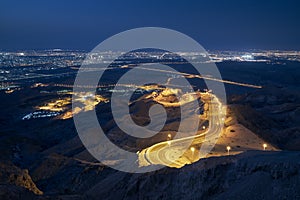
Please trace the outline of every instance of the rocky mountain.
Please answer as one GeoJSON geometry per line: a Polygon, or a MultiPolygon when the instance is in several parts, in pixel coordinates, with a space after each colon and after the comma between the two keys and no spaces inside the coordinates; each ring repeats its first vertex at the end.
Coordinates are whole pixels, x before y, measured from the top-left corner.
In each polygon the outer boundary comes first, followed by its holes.
{"type": "MultiPolygon", "coordinates": [[[[3,190],[0,194],[1,199],[7,199],[18,196],[17,193],[21,194],[19,199],[184,199],[273,199],[300,199],[300,191],[298,187],[300,183],[300,153],[284,151],[280,152],[272,152],[250,151],[239,155],[224,157],[215,157],[204,159],[180,169],[164,168],[158,171],[145,174],[129,174],[115,171],[102,166],[97,166],[64,158],[53,157],[45,164],[46,169],[38,173],[38,169],[34,173],[35,179],[42,179],[38,182],[41,189],[46,191],[43,196],[30,194],[29,192],[24,192],[23,188],[17,185],[12,187],[4,193],[3,190]]],[[[4,184],[1,184],[2,189],[8,186],[4,184]]]]}

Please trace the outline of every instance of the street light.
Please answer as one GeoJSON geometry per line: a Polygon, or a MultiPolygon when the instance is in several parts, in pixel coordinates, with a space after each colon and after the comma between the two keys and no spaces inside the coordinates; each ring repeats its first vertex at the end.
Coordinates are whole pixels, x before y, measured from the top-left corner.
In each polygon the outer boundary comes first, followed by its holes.
{"type": "Polygon", "coordinates": [[[171,141],[167,141],[168,146],[170,147],[171,143],[171,141]]]}
{"type": "Polygon", "coordinates": [[[267,144],[265,142],[263,145],[264,150],[266,150],[267,146],[267,144]]]}
{"type": "Polygon", "coordinates": [[[168,134],[167,138],[168,136],[168,139],[171,139],[172,135],[170,134],[168,134]]]}
{"type": "Polygon", "coordinates": [[[192,152],[192,159],[194,159],[194,155],[195,147],[191,147],[190,149],[192,152]]]}
{"type": "Polygon", "coordinates": [[[202,126],[203,131],[206,127],[204,126],[202,126]]]}
{"type": "Polygon", "coordinates": [[[230,154],[231,147],[229,146],[226,147],[228,154],[229,156],[230,154]]]}

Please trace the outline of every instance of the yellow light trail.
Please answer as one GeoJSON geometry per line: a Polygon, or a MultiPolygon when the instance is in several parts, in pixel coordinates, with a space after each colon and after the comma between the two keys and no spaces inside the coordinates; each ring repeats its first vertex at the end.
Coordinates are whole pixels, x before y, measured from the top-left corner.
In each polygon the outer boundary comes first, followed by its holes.
{"type": "MultiPolygon", "coordinates": [[[[187,78],[196,78],[208,80],[225,83],[228,84],[236,85],[246,87],[261,89],[263,87],[259,85],[258,85],[243,83],[238,82],[234,81],[220,79],[206,76],[193,74],[185,73],[183,72],[171,71],[160,69],[147,68],[143,67],[135,66],[134,68],[142,69],[150,71],[156,71],[166,73],[176,74],[179,75],[184,76],[187,78]]],[[[73,85],[59,84],[55,84],[55,86],[63,87],[67,87],[88,88],[93,88],[96,86],[88,85],[73,85]]],[[[132,84],[113,84],[109,85],[99,85],[95,87],[99,88],[106,87],[113,86],[111,87],[119,86],[132,87],[136,87],[136,85],[132,84]]],[[[168,85],[169,85],[170,79],[168,79],[167,84],[168,85]]],[[[144,86],[137,86],[140,87],[146,87],[144,86]]]]}

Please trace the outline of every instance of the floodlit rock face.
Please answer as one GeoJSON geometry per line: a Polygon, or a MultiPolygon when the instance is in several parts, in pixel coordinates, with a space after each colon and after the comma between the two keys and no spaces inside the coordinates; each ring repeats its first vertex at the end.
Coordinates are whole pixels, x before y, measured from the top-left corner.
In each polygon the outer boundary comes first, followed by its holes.
{"type": "MultiPolygon", "coordinates": [[[[24,188],[25,188],[30,191],[37,195],[42,195],[43,193],[42,191],[38,189],[34,182],[32,180],[29,174],[27,169],[25,169],[23,170],[13,165],[5,164],[0,164],[0,172],[1,170],[0,177],[0,182],[7,184],[10,184],[24,188]]],[[[20,189],[16,189],[19,191],[20,191],[20,189]]]]}

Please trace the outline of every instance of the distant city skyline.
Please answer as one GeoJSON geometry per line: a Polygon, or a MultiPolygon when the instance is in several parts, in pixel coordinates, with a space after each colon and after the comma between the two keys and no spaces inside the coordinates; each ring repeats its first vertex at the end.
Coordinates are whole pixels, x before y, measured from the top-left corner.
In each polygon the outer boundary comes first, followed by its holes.
{"type": "Polygon", "coordinates": [[[188,35],[196,40],[207,50],[236,50],[259,49],[300,50],[300,22],[299,2],[295,0],[277,1],[266,0],[240,1],[236,0],[228,1],[223,0],[219,1],[156,1],[142,2],[135,0],[126,2],[113,0],[108,2],[92,1],[87,2],[81,1],[39,1],[35,0],[23,1],[2,1],[0,8],[0,50],[35,50],[60,48],[64,49],[89,51],[102,41],[115,34],[130,29],[149,26],[162,27],[176,30],[188,35]]]}

